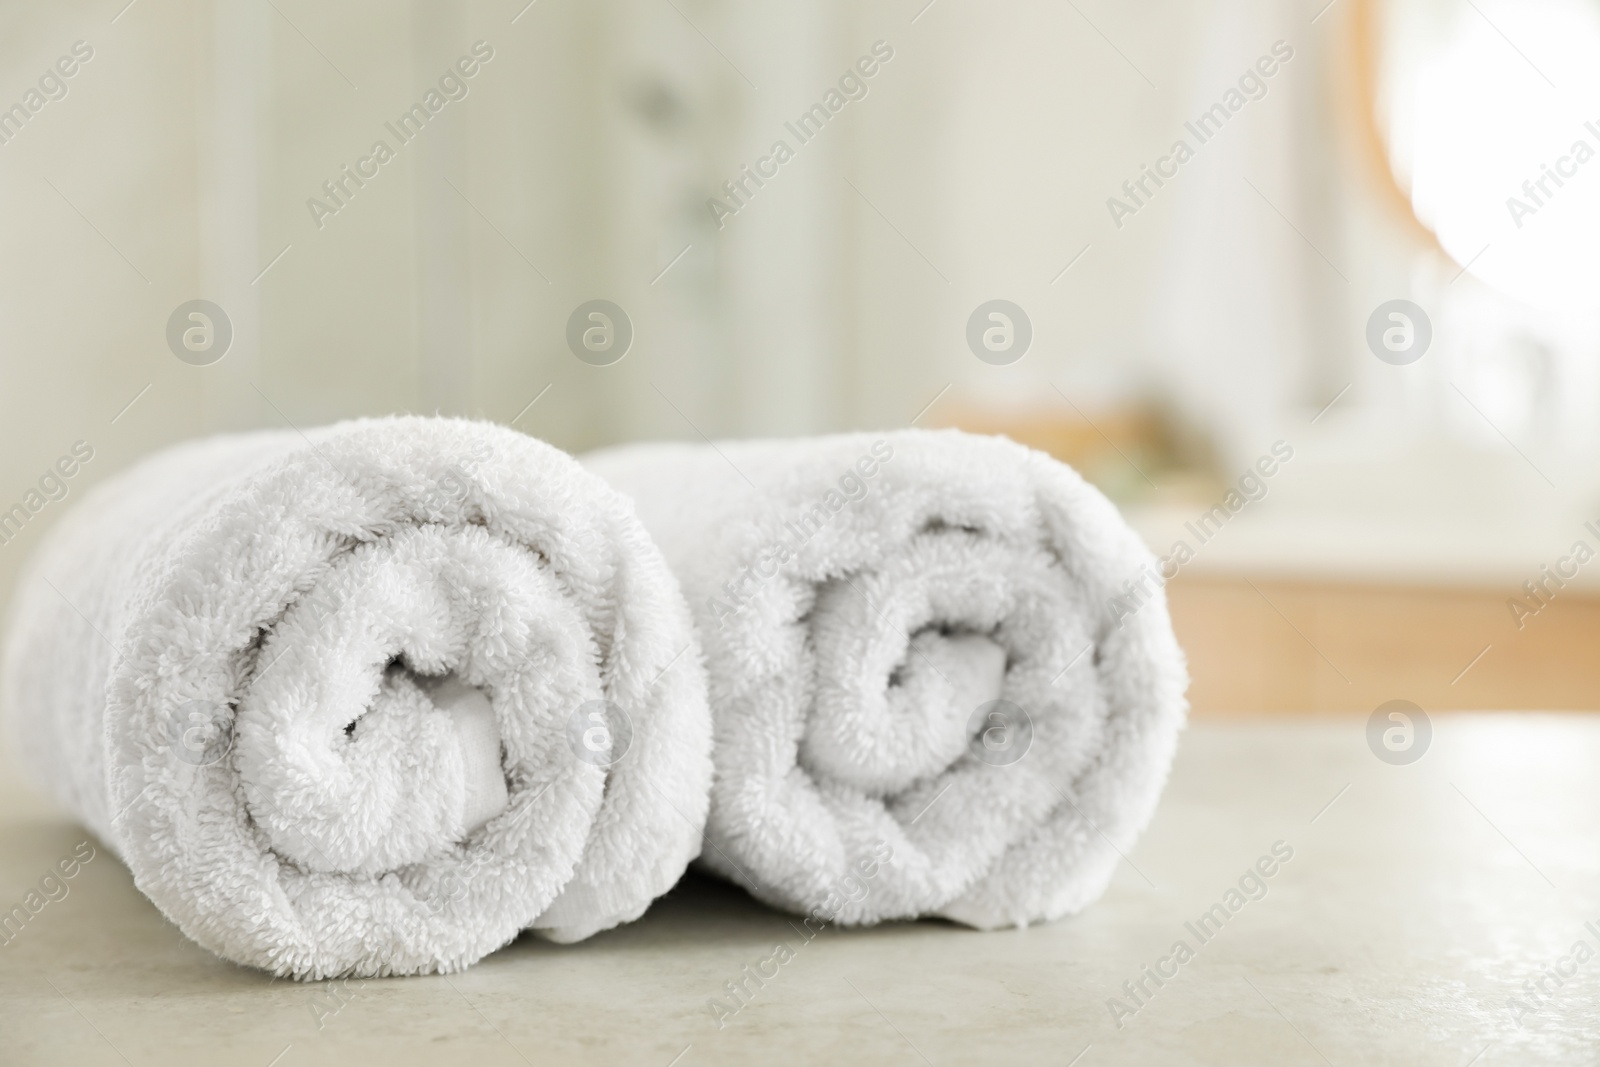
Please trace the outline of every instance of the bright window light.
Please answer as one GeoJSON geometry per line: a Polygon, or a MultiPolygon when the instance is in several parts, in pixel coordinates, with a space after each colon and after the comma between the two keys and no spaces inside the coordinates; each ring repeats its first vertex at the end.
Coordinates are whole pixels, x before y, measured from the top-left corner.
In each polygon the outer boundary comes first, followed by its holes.
{"type": "Polygon", "coordinates": [[[1573,310],[1600,307],[1600,147],[1600,8],[1575,0],[1498,3],[1461,4],[1442,39],[1431,43],[1412,66],[1409,85],[1391,98],[1394,149],[1401,172],[1409,172],[1414,206],[1419,218],[1433,229],[1446,251],[1484,282],[1519,300],[1540,307],[1573,310]]]}

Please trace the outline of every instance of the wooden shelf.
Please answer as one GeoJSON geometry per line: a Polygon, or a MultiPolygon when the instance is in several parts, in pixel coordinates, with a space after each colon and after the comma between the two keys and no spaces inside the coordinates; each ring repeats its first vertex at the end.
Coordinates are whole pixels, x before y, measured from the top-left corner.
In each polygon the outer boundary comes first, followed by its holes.
{"type": "Polygon", "coordinates": [[[1600,710],[1600,596],[1562,593],[1519,630],[1502,592],[1338,583],[1295,582],[1181,575],[1166,587],[1177,636],[1188,656],[1192,678],[1190,697],[1194,714],[1346,712],[1366,714],[1388,699],[1410,699],[1427,711],[1469,709],[1600,710]]]}

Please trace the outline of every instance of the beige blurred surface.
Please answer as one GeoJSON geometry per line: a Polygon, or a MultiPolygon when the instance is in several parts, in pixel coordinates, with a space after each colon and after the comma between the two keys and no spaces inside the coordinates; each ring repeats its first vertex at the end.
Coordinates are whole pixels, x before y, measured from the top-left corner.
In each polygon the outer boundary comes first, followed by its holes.
{"type": "Polygon", "coordinates": [[[1368,713],[1392,698],[1414,701],[1430,711],[1472,709],[1593,710],[1600,706],[1600,659],[1592,654],[1600,637],[1600,599],[1585,590],[1563,593],[1520,621],[1508,608],[1506,591],[1490,587],[1466,588],[1409,585],[1184,575],[1166,587],[1176,632],[1192,673],[1189,697],[1194,714],[1368,713]]]}
{"type": "MultiPolygon", "coordinates": [[[[188,942],[138,894],[115,859],[102,853],[0,953],[0,1060],[7,1064],[400,1064],[763,1063],[1311,1064],[1498,1065],[1593,1061],[1600,959],[1591,959],[1516,1027],[1507,1001],[1582,941],[1600,947],[1585,921],[1597,919],[1600,719],[1588,716],[1436,716],[1430,749],[1411,766],[1382,764],[1367,747],[1361,720],[1211,721],[1191,727],[1158,814],[1101,902],[1080,916],[1042,928],[983,934],[932,921],[853,931],[827,929],[805,945],[788,918],[719,883],[693,877],[635,924],[567,948],[525,938],[461,975],[352,983],[334,1014],[333,988],[278,981],[222,963],[188,942]],[[1185,930],[1280,840],[1295,853],[1206,945],[1185,930]],[[719,1032],[707,1002],[781,940],[798,947],[795,957],[719,1032]],[[1197,951],[1119,1031],[1106,1000],[1183,937],[1197,951]]],[[[41,802],[7,785],[0,803],[0,900],[16,901],[82,834],[41,802]]]]}

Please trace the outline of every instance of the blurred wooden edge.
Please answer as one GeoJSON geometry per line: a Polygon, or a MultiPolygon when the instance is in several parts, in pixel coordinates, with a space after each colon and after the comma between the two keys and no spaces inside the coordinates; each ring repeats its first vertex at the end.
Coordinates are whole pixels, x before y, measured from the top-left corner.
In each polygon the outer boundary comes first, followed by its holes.
{"type": "Polygon", "coordinates": [[[1336,33],[1334,94],[1336,129],[1342,131],[1346,154],[1351,158],[1369,190],[1389,218],[1415,247],[1465,269],[1444,247],[1433,229],[1416,214],[1411,195],[1396,173],[1379,114],[1380,60],[1383,46],[1381,25],[1387,0],[1353,0],[1341,10],[1329,12],[1336,33]]]}
{"type": "Polygon", "coordinates": [[[1368,713],[1390,699],[1411,699],[1425,710],[1600,710],[1600,597],[1559,594],[1519,629],[1504,592],[1180,576],[1166,586],[1176,634],[1189,659],[1191,706],[1195,715],[1310,713],[1368,713]]]}
{"type": "Polygon", "coordinates": [[[1063,403],[1059,409],[1033,406],[1011,410],[987,409],[975,406],[953,407],[940,424],[979,434],[1001,434],[1069,465],[1118,502],[1162,500],[1199,504],[1214,498],[1224,488],[1215,472],[1217,463],[1202,435],[1181,425],[1175,416],[1153,404],[1124,404],[1095,411],[1092,417],[1063,403]]]}

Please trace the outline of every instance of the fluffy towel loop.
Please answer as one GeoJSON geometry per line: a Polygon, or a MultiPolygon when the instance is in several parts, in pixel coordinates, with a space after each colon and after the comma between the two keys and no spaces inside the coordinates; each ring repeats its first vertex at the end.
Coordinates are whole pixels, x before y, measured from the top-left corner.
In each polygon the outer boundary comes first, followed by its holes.
{"type": "Polygon", "coordinates": [[[807,440],[629,447],[585,456],[586,465],[629,494],[684,585],[706,648],[715,731],[715,781],[702,863],[776,905],[846,923],[938,914],[982,929],[1054,919],[1094,901],[1154,809],[1185,714],[1186,673],[1148,552],[1107,499],[1066,466],[1004,439],[914,430],[807,440]],[[1137,605],[1124,597],[1129,579],[1145,583],[1137,605]]]}
{"type": "Polygon", "coordinates": [[[140,888],[191,938],[229,959],[301,978],[458,970],[531,928],[555,940],[572,941],[638,916],[698,852],[710,772],[710,725],[698,645],[674,578],[623,498],[558,450],[493,424],[407,417],[202,440],[162,452],[96,489],[52,531],[17,593],[4,664],[4,694],[18,743],[45,780],[130,867],[140,888]]]}

